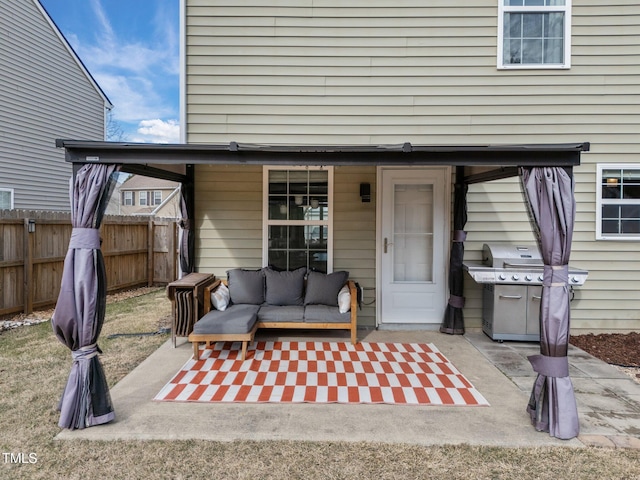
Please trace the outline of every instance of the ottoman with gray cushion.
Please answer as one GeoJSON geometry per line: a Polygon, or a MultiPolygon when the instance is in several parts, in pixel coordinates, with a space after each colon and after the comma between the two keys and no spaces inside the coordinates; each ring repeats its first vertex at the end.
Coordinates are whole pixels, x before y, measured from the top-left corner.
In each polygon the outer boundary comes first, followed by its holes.
{"type": "Polygon", "coordinates": [[[199,359],[199,344],[221,341],[242,341],[242,361],[246,357],[247,344],[253,340],[257,328],[344,329],[351,331],[351,343],[357,343],[357,294],[355,282],[349,280],[349,272],[343,271],[326,274],[313,271],[309,272],[304,268],[291,271],[279,271],[268,267],[257,270],[234,269],[227,272],[227,280],[218,280],[205,290],[204,316],[197,321],[189,338],[194,345],[194,358],[199,359]]]}
{"type": "Polygon", "coordinates": [[[199,345],[200,341],[204,342],[208,344],[213,341],[242,341],[242,350],[241,359],[245,360],[247,347],[249,342],[253,341],[254,335],[257,329],[257,313],[260,307],[256,305],[251,305],[239,304],[230,306],[225,311],[214,310],[210,311],[197,321],[189,338],[194,347],[194,358],[199,360],[199,345]]]}

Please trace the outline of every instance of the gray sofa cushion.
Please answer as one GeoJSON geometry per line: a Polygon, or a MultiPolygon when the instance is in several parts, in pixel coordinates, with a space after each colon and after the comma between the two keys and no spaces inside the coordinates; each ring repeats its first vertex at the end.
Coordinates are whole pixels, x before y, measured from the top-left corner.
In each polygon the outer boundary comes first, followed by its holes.
{"type": "Polygon", "coordinates": [[[229,334],[248,333],[253,327],[257,321],[257,313],[260,307],[256,305],[232,305],[223,311],[213,310],[208,313],[195,323],[193,330],[193,334],[229,334]]]}
{"type": "Polygon", "coordinates": [[[263,305],[258,312],[258,321],[267,322],[302,322],[304,317],[304,307],[300,306],[279,306],[263,305]]]}
{"type": "Polygon", "coordinates": [[[308,274],[306,291],[304,303],[306,305],[314,304],[332,306],[338,307],[337,295],[349,277],[349,273],[345,271],[341,271],[328,274],[321,273],[312,271],[308,274]]]}
{"type": "Polygon", "coordinates": [[[337,307],[322,305],[306,305],[304,313],[304,321],[310,323],[335,323],[350,322],[351,318],[349,312],[341,314],[337,307]]]}
{"type": "Polygon", "coordinates": [[[264,301],[264,296],[265,282],[263,270],[252,270],[235,269],[227,271],[228,286],[230,293],[231,302],[234,304],[242,304],[261,305],[264,301]]]}
{"type": "Polygon", "coordinates": [[[292,271],[278,271],[268,268],[264,269],[266,284],[266,290],[265,299],[267,304],[272,305],[303,305],[304,279],[307,269],[303,267],[292,271]]]}

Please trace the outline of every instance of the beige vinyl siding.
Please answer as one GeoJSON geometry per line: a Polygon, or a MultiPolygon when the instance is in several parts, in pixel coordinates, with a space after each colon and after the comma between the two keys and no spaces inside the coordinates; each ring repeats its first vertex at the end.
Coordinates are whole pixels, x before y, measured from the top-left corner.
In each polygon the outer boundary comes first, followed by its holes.
{"type": "Polygon", "coordinates": [[[262,197],[263,179],[261,166],[207,166],[197,165],[195,175],[196,205],[195,226],[198,233],[196,247],[198,254],[197,261],[197,271],[214,274],[218,277],[226,277],[226,271],[233,268],[246,268],[253,269],[262,267],[262,197]]]}
{"type": "Polygon", "coordinates": [[[242,141],[264,143],[328,143],[370,144],[390,143],[426,132],[425,127],[446,132],[448,123],[468,125],[466,118],[441,119],[441,113],[428,104],[420,108],[420,93],[429,77],[441,88],[449,88],[439,69],[448,65],[454,67],[470,48],[481,57],[492,59],[495,55],[495,32],[485,26],[496,25],[496,5],[478,8],[470,0],[450,7],[450,2],[436,1],[431,9],[423,7],[424,2],[350,2],[351,8],[344,8],[343,2],[284,2],[269,8],[269,2],[200,2],[187,2],[187,130],[189,142],[242,141]],[[457,45],[452,36],[461,32],[470,39],[469,45],[457,45]],[[463,12],[474,12],[475,17],[463,12]]]}
{"type": "Polygon", "coordinates": [[[334,271],[343,270],[349,271],[351,279],[356,281],[364,288],[363,309],[358,311],[358,326],[375,327],[375,302],[376,236],[376,214],[375,201],[376,169],[372,167],[335,167],[334,175],[334,271]],[[370,183],[372,200],[368,203],[362,203],[360,196],[360,183],[370,183]]]}
{"type": "Polygon", "coordinates": [[[73,169],[64,159],[64,150],[55,148],[55,138],[72,138],[92,140],[104,140],[104,124],[105,100],[82,70],[33,0],[8,0],[0,3],[0,29],[3,33],[0,49],[0,136],[0,164],[2,171],[0,187],[15,188],[15,208],[54,210],[69,210],[68,182],[73,169]]]}
{"type": "MultiPolygon", "coordinates": [[[[444,145],[591,142],[591,151],[582,155],[582,165],[575,169],[577,210],[571,265],[591,271],[586,284],[577,290],[572,305],[572,329],[640,329],[640,249],[638,241],[595,241],[596,163],[640,163],[640,3],[629,0],[572,0],[572,69],[497,70],[496,66],[497,44],[497,0],[436,1],[402,0],[362,0],[345,3],[338,1],[244,1],[187,0],[186,41],[187,138],[189,142],[240,142],[274,144],[421,144],[444,145]]],[[[534,241],[517,179],[473,185],[469,192],[469,216],[466,258],[479,259],[483,242],[534,241]]],[[[480,326],[481,289],[467,277],[465,285],[467,326],[480,326]]],[[[351,233],[336,231],[336,240],[351,233]]]]}

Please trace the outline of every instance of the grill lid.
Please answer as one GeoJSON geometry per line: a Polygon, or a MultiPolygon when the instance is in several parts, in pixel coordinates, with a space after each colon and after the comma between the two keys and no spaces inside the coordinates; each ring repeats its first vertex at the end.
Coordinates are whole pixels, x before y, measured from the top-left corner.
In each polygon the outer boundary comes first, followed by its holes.
{"type": "MultiPolygon", "coordinates": [[[[543,275],[544,263],[538,249],[537,245],[498,243],[494,244],[484,244],[483,249],[483,258],[482,262],[465,261],[462,266],[477,283],[490,284],[522,284],[541,285],[543,281],[543,275]]],[[[584,284],[588,276],[588,271],[569,266],[569,284],[573,286],[579,286],[584,284]]]]}
{"type": "Polygon", "coordinates": [[[483,265],[495,268],[524,268],[528,269],[535,268],[543,268],[543,260],[536,245],[509,244],[505,243],[496,243],[494,244],[484,244],[483,249],[483,265]]]}

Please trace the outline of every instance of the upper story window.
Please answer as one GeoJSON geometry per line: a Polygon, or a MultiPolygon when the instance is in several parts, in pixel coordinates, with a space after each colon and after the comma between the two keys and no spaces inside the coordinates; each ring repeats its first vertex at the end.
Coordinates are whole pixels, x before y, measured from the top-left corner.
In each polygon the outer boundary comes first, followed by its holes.
{"type": "Polygon", "coordinates": [[[333,172],[331,168],[283,168],[265,167],[264,186],[264,264],[283,270],[292,270],[302,267],[327,273],[332,271],[332,192],[333,172]]]}
{"type": "Polygon", "coordinates": [[[149,204],[148,197],[148,192],[146,191],[140,191],[139,194],[139,205],[142,206],[146,206],[149,204]]]}
{"type": "Polygon", "coordinates": [[[124,191],[123,194],[123,205],[128,206],[133,206],[134,204],[134,196],[133,191],[124,191]]]}
{"type": "Polygon", "coordinates": [[[153,197],[152,201],[154,206],[156,205],[160,205],[162,202],[162,191],[153,191],[153,197]]]}
{"type": "Polygon", "coordinates": [[[122,200],[122,204],[125,205],[135,205],[135,197],[133,196],[133,192],[130,190],[126,190],[123,194],[122,200]]]}
{"type": "Polygon", "coordinates": [[[13,209],[13,189],[0,188],[0,210],[7,209],[13,209]]]}
{"type": "Polygon", "coordinates": [[[619,165],[608,164],[597,166],[597,218],[596,233],[597,239],[640,240],[640,164],[629,164],[619,165]]]}
{"type": "Polygon", "coordinates": [[[570,68],[571,34],[571,0],[499,0],[498,37],[498,68],[570,68]]]}

